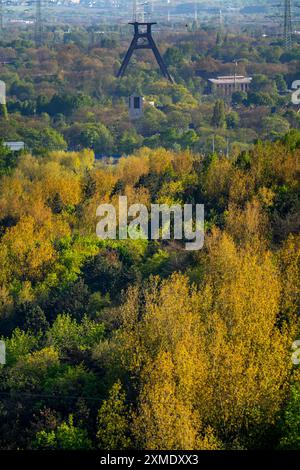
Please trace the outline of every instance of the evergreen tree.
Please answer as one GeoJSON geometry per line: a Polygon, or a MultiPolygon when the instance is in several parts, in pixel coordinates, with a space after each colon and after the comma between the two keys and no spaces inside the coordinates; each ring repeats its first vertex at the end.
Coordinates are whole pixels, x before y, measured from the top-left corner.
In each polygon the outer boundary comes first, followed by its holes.
{"type": "Polygon", "coordinates": [[[214,107],[213,114],[211,121],[212,126],[219,128],[224,128],[226,125],[226,117],[224,101],[222,100],[217,100],[214,107]]]}

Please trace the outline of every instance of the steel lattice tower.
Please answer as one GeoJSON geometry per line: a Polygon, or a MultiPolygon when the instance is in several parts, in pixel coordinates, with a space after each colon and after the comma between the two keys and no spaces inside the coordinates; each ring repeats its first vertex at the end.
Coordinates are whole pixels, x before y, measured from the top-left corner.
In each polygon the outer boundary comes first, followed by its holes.
{"type": "Polygon", "coordinates": [[[41,46],[42,44],[42,33],[43,29],[42,24],[42,0],[36,0],[36,4],[35,21],[35,44],[37,48],[41,46]]]}
{"type": "Polygon", "coordinates": [[[133,0],[133,6],[132,21],[135,22],[146,22],[150,21],[151,7],[151,5],[149,1],[145,0],[146,1],[140,0],[133,0]]]}
{"type": "Polygon", "coordinates": [[[284,35],[285,47],[289,49],[292,45],[292,13],[291,0],[285,0],[284,5],[284,35]]]}

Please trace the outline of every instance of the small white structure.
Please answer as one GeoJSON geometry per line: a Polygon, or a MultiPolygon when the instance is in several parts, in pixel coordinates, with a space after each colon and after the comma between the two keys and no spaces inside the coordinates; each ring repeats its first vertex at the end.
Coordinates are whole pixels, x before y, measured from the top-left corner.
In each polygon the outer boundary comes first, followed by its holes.
{"type": "Polygon", "coordinates": [[[143,106],[144,98],[141,96],[134,94],[129,97],[129,115],[131,119],[136,119],[140,118],[143,114],[143,106]]]}
{"type": "Polygon", "coordinates": [[[24,149],[25,147],[25,146],[24,142],[19,141],[21,142],[15,141],[17,142],[4,142],[4,145],[10,149],[12,151],[19,151],[24,149]]]}
{"type": "Polygon", "coordinates": [[[0,340],[0,364],[5,365],[6,363],[6,353],[5,342],[2,340],[0,340]]]}
{"type": "Polygon", "coordinates": [[[4,81],[0,80],[0,103],[1,105],[5,105],[6,103],[6,85],[4,81]]]}

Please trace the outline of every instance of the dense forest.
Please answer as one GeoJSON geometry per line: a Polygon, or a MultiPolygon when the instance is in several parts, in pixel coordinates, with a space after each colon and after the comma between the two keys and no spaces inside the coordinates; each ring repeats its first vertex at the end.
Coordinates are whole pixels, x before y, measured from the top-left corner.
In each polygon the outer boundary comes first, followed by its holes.
{"type": "Polygon", "coordinates": [[[7,365],[0,368],[0,436],[1,448],[87,448],[122,449],[130,447],[152,449],[248,449],[260,447],[285,448],[299,447],[300,407],[299,369],[291,361],[291,345],[299,333],[298,317],[300,292],[299,184],[300,134],[295,130],[276,143],[258,143],[249,151],[230,158],[213,155],[209,158],[188,151],[174,152],[162,148],[154,150],[146,147],[110,166],[94,160],[92,151],[73,152],[53,151],[37,157],[25,153],[12,160],[2,148],[3,173],[0,181],[1,245],[0,331],[7,348],[7,365]],[[130,202],[142,202],[147,205],[162,200],[169,203],[200,202],[206,206],[206,240],[204,250],[188,252],[177,241],[117,240],[98,240],[95,234],[96,208],[100,202],[115,201],[119,194],[126,194],[130,202]]]}
{"type": "Polygon", "coordinates": [[[91,44],[88,32],[79,28],[57,43],[49,36],[47,45],[37,49],[25,33],[18,40],[9,36],[1,41],[0,56],[7,59],[0,69],[0,78],[7,84],[7,104],[0,107],[0,338],[6,345],[6,365],[0,365],[0,449],[193,449],[197,450],[300,449],[300,368],[292,362],[292,343],[300,337],[299,311],[300,289],[300,116],[287,91],[292,81],[299,78],[300,44],[287,51],[280,40],[220,34],[210,30],[190,31],[160,36],[160,47],[176,85],[161,78],[147,52],[131,64],[124,79],[115,78],[129,38],[105,35],[91,44]],[[96,210],[100,203],[118,204],[119,195],[127,195],[129,204],[205,204],[205,245],[200,251],[187,251],[179,240],[99,240],[96,235],[96,210]],[[207,77],[232,73],[238,58],[238,72],[254,77],[249,93],[237,92],[223,100],[207,91],[207,77]],[[127,106],[129,94],[138,92],[145,97],[145,110],[140,120],[130,121],[127,106]],[[25,141],[25,150],[13,153],[3,141],[25,141]],[[118,155],[117,161],[98,157],[118,155]]]}

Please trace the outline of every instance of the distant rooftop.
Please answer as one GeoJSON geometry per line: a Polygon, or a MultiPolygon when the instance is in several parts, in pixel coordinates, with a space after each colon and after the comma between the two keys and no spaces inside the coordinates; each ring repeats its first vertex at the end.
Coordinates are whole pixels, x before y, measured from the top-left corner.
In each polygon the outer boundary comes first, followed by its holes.
{"type": "Polygon", "coordinates": [[[216,78],[212,78],[208,80],[212,83],[220,85],[221,84],[250,84],[252,80],[252,77],[247,77],[240,75],[231,75],[229,76],[219,76],[216,78]]]}

